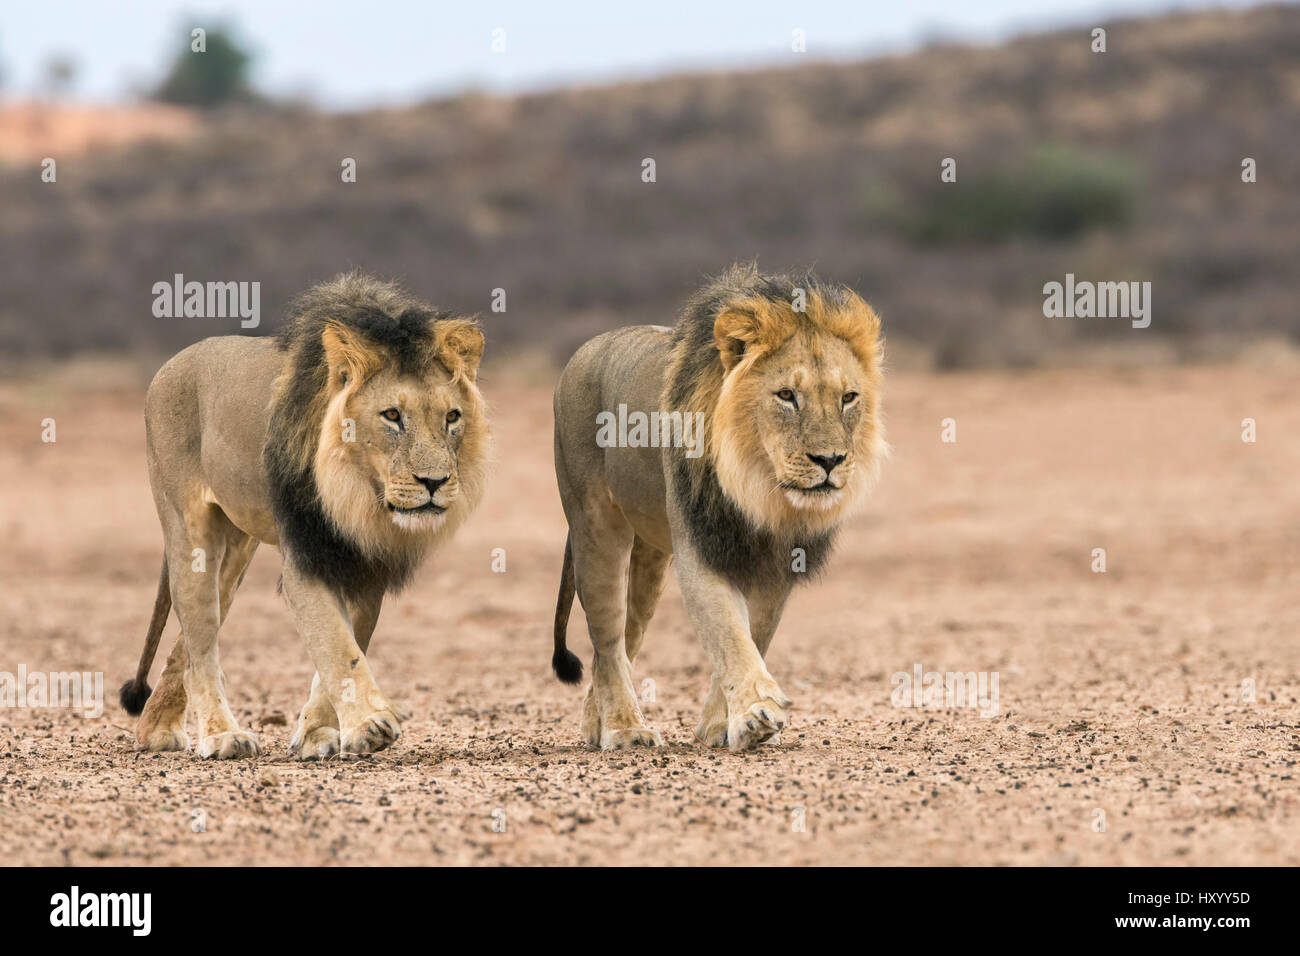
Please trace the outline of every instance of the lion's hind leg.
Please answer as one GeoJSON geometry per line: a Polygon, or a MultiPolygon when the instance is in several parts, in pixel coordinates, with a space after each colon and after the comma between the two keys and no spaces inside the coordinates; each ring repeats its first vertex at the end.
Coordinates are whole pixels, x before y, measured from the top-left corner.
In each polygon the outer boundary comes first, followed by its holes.
{"type": "MultiPolygon", "coordinates": [[[[183,692],[197,722],[197,754],[202,757],[227,758],[258,755],[262,751],[256,737],[240,729],[228,705],[218,654],[218,631],[257,543],[237,529],[217,506],[201,501],[190,501],[163,517],[173,605],[179,618],[184,646],[183,655],[174,654],[183,692]]],[[[165,672],[158,691],[168,691],[167,698],[175,702],[180,693],[165,672]]],[[[159,712],[175,720],[176,704],[164,709],[160,701],[159,712]]]]}
{"type": "Polygon", "coordinates": [[[647,543],[644,539],[636,537],[630,555],[625,639],[626,651],[630,662],[635,664],[647,628],[655,612],[666,582],[666,573],[671,557],[670,553],[662,551],[647,543]]]}
{"type": "MultiPolygon", "coordinates": [[[[185,639],[182,633],[177,639],[167,660],[157,688],[150,696],[138,721],[136,729],[137,749],[148,751],[187,750],[190,743],[185,724],[188,711],[188,696],[185,685],[185,675],[188,668],[188,658],[185,639]]],[[[224,533],[224,544],[219,559],[220,620],[223,625],[235,595],[257,546],[257,541],[227,523],[224,533]]]]}
{"type": "Polygon", "coordinates": [[[321,685],[320,676],[317,672],[313,677],[309,698],[302,708],[295,731],[289,743],[289,753],[303,760],[325,759],[339,753],[341,742],[337,713],[321,685]]]}
{"type": "Polygon", "coordinates": [[[136,729],[136,748],[143,751],[161,751],[188,750],[190,743],[185,727],[188,698],[184,685],[184,675],[187,665],[184,637],[178,635],[156,689],[150,696],[137,722],[136,729]]]}
{"type": "Polygon", "coordinates": [[[627,640],[629,568],[634,536],[621,515],[616,513],[597,515],[598,522],[584,521],[582,527],[571,527],[577,593],[586,614],[588,629],[595,649],[591,684],[585,704],[581,731],[586,742],[604,749],[662,745],[661,735],[646,724],[638,706],[632,680],[632,667],[627,640]]]}
{"type": "MultiPolygon", "coordinates": [[[[664,585],[666,569],[671,556],[652,547],[638,537],[633,544],[628,568],[626,614],[624,644],[630,669],[634,667],[649,622],[652,618],[664,585]]],[[[596,701],[595,682],[588,685],[583,706],[583,736],[594,745],[599,746],[600,720],[596,701]]]]}

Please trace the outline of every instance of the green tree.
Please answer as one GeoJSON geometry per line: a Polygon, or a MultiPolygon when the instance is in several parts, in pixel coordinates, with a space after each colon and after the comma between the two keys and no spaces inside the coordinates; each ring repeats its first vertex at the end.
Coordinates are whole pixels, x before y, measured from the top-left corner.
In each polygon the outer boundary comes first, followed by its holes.
{"type": "Polygon", "coordinates": [[[208,108],[248,97],[250,90],[247,79],[251,57],[225,28],[216,27],[206,31],[203,52],[195,52],[193,34],[187,35],[184,49],[176,57],[167,76],[155,92],[154,98],[161,101],[208,108]]]}

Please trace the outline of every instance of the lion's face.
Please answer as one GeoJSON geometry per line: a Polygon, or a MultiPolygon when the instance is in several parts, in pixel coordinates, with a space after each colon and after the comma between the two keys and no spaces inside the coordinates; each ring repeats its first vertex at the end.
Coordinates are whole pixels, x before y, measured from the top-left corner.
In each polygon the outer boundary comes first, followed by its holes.
{"type": "Polygon", "coordinates": [[[377,502],[382,504],[394,524],[405,530],[415,531],[436,528],[461,493],[458,458],[466,433],[473,430],[472,418],[479,415],[478,403],[463,385],[441,369],[423,380],[398,376],[390,371],[380,372],[365,382],[347,404],[344,413],[356,423],[351,462],[369,478],[377,502]]]}
{"type": "Polygon", "coordinates": [[[794,509],[831,509],[842,501],[858,467],[857,435],[871,427],[869,401],[863,391],[870,385],[861,366],[844,343],[833,339],[814,344],[800,336],[760,363],[752,372],[748,390],[753,400],[753,418],[772,477],[794,509]]]}
{"type": "Polygon", "coordinates": [[[489,440],[485,409],[474,380],[483,340],[473,323],[455,320],[438,323],[437,358],[420,374],[404,373],[381,352],[343,328],[327,329],[323,342],[330,366],[330,399],[322,425],[315,467],[321,499],[334,522],[370,552],[404,547],[404,539],[435,533],[450,533],[476,505],[482,489],[489,440]]]}
{"type": "Polygon", "coordinates": [[[876,475],[884,447],[879,411],[879,374],[874,361],[865,362],[846,339],[806,322],[777,345],[763,349],[760,342],[745,342],[729,355],[724,334],[722,347],[723,363],[729,366],[719,398],[712,439],[719,479],[731,498],[758,524],[769,527],[830,528],[867,493],[876,475]]]}

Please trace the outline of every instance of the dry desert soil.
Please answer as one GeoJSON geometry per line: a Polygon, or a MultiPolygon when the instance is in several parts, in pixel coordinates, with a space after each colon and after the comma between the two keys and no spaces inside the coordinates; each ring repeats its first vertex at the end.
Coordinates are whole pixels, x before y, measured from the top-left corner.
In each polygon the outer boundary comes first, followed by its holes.
{"type": "MultiPolygon", "coordinates": [[[[0,709],[0,818],[9,864],[1079,864],[1300,864],[1300,482],[1300,369],[1282,364],[891,375],[885,401],[894,456],[870,505],[847,526],[830,572],[797,593],[774,643],[769,666],[796,702],[781,742],[747,754],[705,750],[691,734],[709,674],[671,581],[636,670],[650,696],[643,708],[667,744],[656,751],[594,753],[578,739],[581,693],[550,676],[550,627],[565,531],[552,471],[549,375],[511,366],[486,368],[483,387],[494,404],[499,466],[482,510],[383,613],[370,656],[379,684],[411,714],[392,749],[367,758],[302,764],[285,747],[313,671],[276,589],[278,554],[259,551],[223,632],[222,655],[233,710],[267,750],[260,759],[205,763],[190,753],[138,754],[114,689],[133,672],[152,605],[161,541],[145,474],[141,382],[93,368],[12,379],[0,387],[1,574],[0,671],[102,671],[108,699],[98,719],[59,709],[0,709]],[[998,709],[894,707],[894,674],[922,670],[998,674],[998,709]],[[41,442],[42,419],[55,418],[57,441],[41,442]],[[1242,442],[1242,419],[1256,420],[1257,442],[1242,442]],[[940,441],[943,419],[956,420],[956,442],[940,441]],[[1095,548],[1106,549],[1106,573],[1093,572],[1095,548]],[[492,571],[495,548],[505,549],[505,572],[492,571]]],[[[591,656],[581,616],[574,615],[569,645],[591,656]]],[[[173,617],[159,662],[177,631],[173,617]]]]}

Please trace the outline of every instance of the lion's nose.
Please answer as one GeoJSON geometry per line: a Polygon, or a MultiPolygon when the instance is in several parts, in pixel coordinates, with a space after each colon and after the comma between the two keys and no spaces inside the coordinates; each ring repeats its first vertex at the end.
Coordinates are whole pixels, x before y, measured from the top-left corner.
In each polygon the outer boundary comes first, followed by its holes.
{"type": "Polygon", "coordinates": [[[439,478],[426,478],[415,474],[414,478],[420,483],[425,486],[431,496],[445,483],[449,480],[450,475],[439,478]]]}
{"type": "Polygon", "coordinates": [[[846,456],[842,454],[822,455],[807,453],[807,457],[816,464],[824,469],[828,477],[834,468],[843,462],[846,456]]]}

